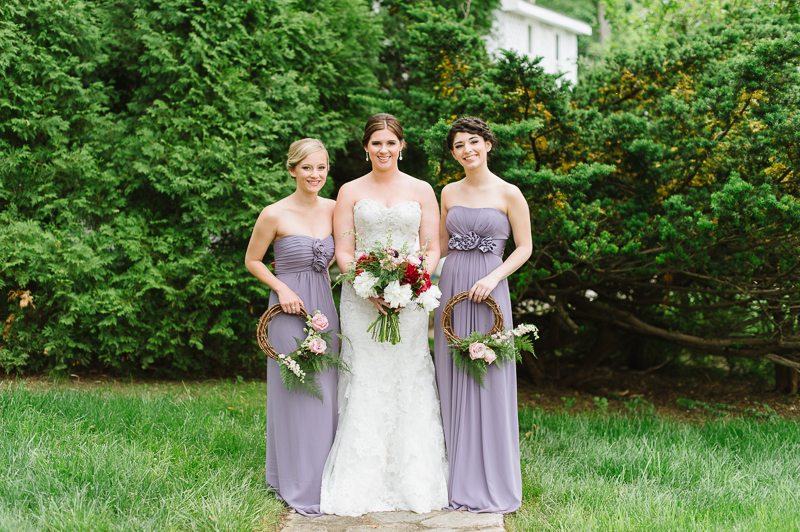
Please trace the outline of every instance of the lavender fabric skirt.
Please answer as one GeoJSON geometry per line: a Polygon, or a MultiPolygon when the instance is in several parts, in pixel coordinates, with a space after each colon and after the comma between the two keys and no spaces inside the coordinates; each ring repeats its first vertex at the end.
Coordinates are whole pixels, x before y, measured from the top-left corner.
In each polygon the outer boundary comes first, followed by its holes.
{"type": "MultiPolygon", "coordinates": [[[[468,291],[474,283],[501,265],[505,242],[510,234],[510,225],[506,215],[499,210],[487,208],[476,209],[457,206],[449,209],[446,223],[452,246],[471,249],[449,249],[438,286],[442,292],[441,305],[435,312],[435,363],[450,470],[449,477],[449,506],[445,509],[478,512],[509,513],[520,507],[522,494],[517,404],[516,365],[507,362],[502,369],[493,364],[488,369],[483,389],[469,375],[456,369],[441,324],[442,312],[446,301],[459,292],[468,291]]],[[[452,323],[455,334],[462,338],[474,331],[489,332],[493,324],[493,313],[487,305],[466,301],[454,306],[452,323]]],[[[503,279],[491,294],[501,308],[507,329],[512,327],[510,295],[507,282],[503,279]]]]}
{"type": "MultiPolygon", "coordinates": [[[[275,490],[278,497],[300,513],[307,516],[319,516],[322,471],[334,439],[337,426],[337,373],[334,369],[316,377],[322,388],[324,401],[298,392],[288,392],[282,382],[278,363],[270,358],[267,369],[267,430],[266,483],[275,490]]],[[[309,313],[319,310],[329,319],[329,330],[339,333],[339,322],[327,274],[327,265],[333,256],[334,244],[332,236],[321,240],[302,235],[291,235],[278,240],[274,245],[276,276],[300,297],[309,313]]],[[[295,315],[279,314],[268,324],[268,337],[273,348],[280,353],[289,353],[297,348],[296,338],[305,339],[303,320],[295,315]]],[[[278,304],[278,296],[274,291],[270,297],[269,305],[278,304]]],[[[333,350],[338,351],[338,340],[334,335],[333,350]]]]}

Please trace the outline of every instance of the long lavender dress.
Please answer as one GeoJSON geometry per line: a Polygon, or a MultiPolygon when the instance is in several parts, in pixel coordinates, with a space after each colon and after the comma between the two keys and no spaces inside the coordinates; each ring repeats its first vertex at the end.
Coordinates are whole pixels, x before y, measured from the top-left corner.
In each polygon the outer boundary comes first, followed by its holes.
{"type": "MultiPolygon", "coordinates": [[[[506,214],[496,209],[455,206],[448,210],[446,226],[451,241],[439,283],[442,304],[435,312],[435,365],[442,410],[446,444],[450,466],[449,481],[449,509],[476,512],[509,513],[520,507],[522,495],[517,405],[516,366],[506,362],[501,370],[494,364],[489,367],[485,380],[485,389],[479,386],[470,375],[456,369],[441,326],[441,317],[445,302],[457,293],[470,289],[474,283],[501,265],[504,246],[512,230],[506,214]]],[[[493,313],[487,305],[464,301],[454,307],[452,321],[455,334],[463,338],[473,331],[489,332],[493,324],[493,313]]],[[[491,293],[501,308],[507,329],[512,327],[510,298],[507,280],[502,280],[491,293]]]]}
{"type": "MultiPolygon", "coordinates": [[[[337,425],[337,372],[333,370],[315,376],[322,388],[324,401],[295,391],[290,394],[281,381],[279,366],[270,358],[267,369],[267,429],[266,484],[276,490],[278,497],[305,516],[321,516],[320,508],[321,476],[328,454],[333,443],[337,425]]],[[[300,297],[309,313],[319,310],[329,319],[329,330],[339,333],[339,323],[326,269],[334,254],[334,241],[332,235],[322,240],[303,235],[291,235],[278,240],[274,245],[276,276],[300,297]]],[[[271,320],[268,326],[268,337],[274,349],[280,353],[289,353],[297,348],[296,338],[305,339],[304,322],[298,317],[281,313],[271,320]]],[[[270,306],[279,303],[277,292],[270,295],[270,306]]],[[[332,349],[338,351],[338,339],[332,335],[332,349]]]]}

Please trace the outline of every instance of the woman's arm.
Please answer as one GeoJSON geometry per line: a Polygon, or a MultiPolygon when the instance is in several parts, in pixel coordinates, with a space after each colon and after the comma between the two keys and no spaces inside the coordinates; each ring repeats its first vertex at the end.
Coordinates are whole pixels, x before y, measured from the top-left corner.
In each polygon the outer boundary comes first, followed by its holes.
{"type": "Polygon", "coordinates": [[[303,302],[289,287],[275,276],[262,261],[268,249],[269,245],[275,238],[277,234],[279,217],[274,206],[269,206],[262,211],[257,220],[248,245],[245,258],[245,266],[250,273],[278,294],[279,302],[284,313],[299,314],[303,302]]]}
{"type": "Polygon", "coordinates": [[[488,275],[474,284],[469,293],[469,300],[480,302],[487,298],[500,281],[506,278],[522,266],[532,254],[532,241],[529,206],[523,195],[516,186],[512,186],[507,199],[508,216],[512,231],[515,245],[515,249],[503,263],[488,275]]]}
{"type": "Polygon", "coordinates": [[[335,244],[335,258],[341,272],[346,273],[349,269],[351,261],[354,259],[355,251],[355,235],[345,233],[354,231],[354,217],[353,213],[354,199],[351,189],[350,183],[342,186],[339,191],[334,210],[333,219],[333,233],[335,244]]]}
{"type": "Polygon", "coordinates": [[[441,198],[441,211],[439,231],[440,239],[440,258],[443,258],[447,256],[449,248],[449,235],[446,226],[447,215],[449,208],[450,194],[449,185],[446,185],[442,191],[441,198]]]}
{"type": "Polygon", "coordinates": [[[422,212],[419,237],[420,239],[420,246],[424,246],[427,240],[427,269],[429,274],[434,272],[438,264],[441,255],[440,228],[440,217],[439,206],[432,188],[428,183],[422,183],[423,188],[420,204],[422,212]]]}

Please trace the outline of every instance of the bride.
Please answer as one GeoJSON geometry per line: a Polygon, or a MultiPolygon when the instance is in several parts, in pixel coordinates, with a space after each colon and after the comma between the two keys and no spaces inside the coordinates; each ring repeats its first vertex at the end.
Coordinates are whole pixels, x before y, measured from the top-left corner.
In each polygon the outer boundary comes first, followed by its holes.
{"type": "MultiPolygon", "coordinates": [[[[428,341],[428,314],[417,308],[399,309],[401,342],[396,345],[375,342],[366,331],[379,313],[394,312],[382,298],[361,299],[346,282],[342,289],[340,316],[341,333],[351,341],[342,343],[341,355],[351,370],[339,374],[339,422],[334,442],[323,472],[320,509],[324,513],[355,516],[371,512],[408,510],[423,513],[443,508],[448,502],[447,484],[448,470],[441,417],[428,341]]],[[[346,271],[359,250],[354,235],[345,233],[355,230],[364,245],[371,246],[376,240],[385,243],[391,233],[393,247],[408,243],[412,249],[427,240],[428,266],[434,269],[439,259],[439,211],[431,185],[398,171],[397,161],[402,159],[403,131],[396,118],[388,114],[376,114],[368,120],[362,142],[372,166],[370,173],[341,187],[334,212],[334,234],[336,241],[336,259],[341,271],[346,271]]]]}

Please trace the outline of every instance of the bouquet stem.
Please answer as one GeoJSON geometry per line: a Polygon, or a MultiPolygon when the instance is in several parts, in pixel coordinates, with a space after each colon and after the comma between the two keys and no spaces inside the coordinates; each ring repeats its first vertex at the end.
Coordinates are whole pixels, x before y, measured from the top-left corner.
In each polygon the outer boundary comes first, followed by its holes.
{"type": "Polygon", "coordinates": [[[399,314],[395,312],[390,312],[387,314],[379,314],[378,318],[373,322],[367,330],[367,332],[372,331],[372,336],[373,340],[383,343],[388,341],[393,345],[397,344],[401,341],[399,327],[399,314]]]}

